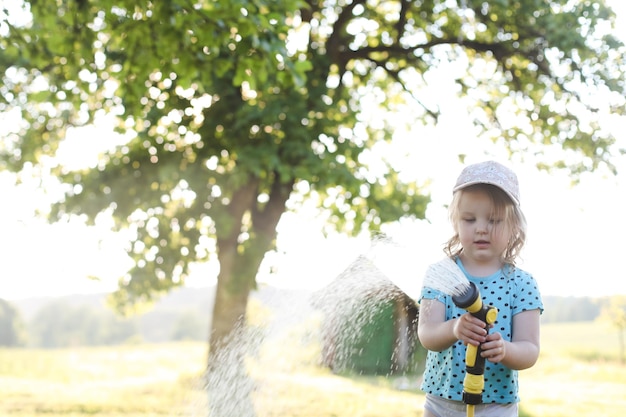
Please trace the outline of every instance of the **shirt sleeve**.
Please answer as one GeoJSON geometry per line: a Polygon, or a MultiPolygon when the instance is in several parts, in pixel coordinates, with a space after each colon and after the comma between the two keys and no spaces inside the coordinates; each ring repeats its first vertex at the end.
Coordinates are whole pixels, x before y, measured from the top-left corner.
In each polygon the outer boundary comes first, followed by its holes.
{"type": "Polygon", "coordinates": [[[514,315],[525,311],[539,309],[540,313],[542,313],[544,309],[542,299],[538,285],[533,276],[526,272],[516,268],[515,273],[516,292],[514,297],[515,301],[513,305],[512,314],[514,315]]]}
{"type": "Polygon", "coordinates": [[[422,299],[432,300],[436,300],[441,302],[445,304],[446,302],[446,294],[441,291],[428,287],[423,287],[421,293],[419,301],[421,302],[422,299]]]}

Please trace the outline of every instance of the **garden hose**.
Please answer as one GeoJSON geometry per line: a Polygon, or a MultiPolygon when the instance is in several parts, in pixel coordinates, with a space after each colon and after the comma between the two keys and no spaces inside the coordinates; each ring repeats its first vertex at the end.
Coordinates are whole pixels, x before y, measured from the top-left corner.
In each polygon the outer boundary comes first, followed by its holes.
{"type": "MultiPolygon", "coordinates": [[[[463,401],[467,406],[467,417],[474,417],[474,406],[482,403],[482,395],[484,388],[484,380],[485,358],[481,357],[481,347],[470,344],[468,344],[466,350],[465,363],[466,361],[466,372],[463,384],[463,401]]],[[[470,282],[469,288],[462,294],[457,296],[453,296],[453,301],[457,307],[462,308],[485,323],[485,328],[488,332],[490,325],[496,321],[498,312],[497,308],[490,306],[485,306],[482,301],[480,293],[475,284],[470,282]]]]}

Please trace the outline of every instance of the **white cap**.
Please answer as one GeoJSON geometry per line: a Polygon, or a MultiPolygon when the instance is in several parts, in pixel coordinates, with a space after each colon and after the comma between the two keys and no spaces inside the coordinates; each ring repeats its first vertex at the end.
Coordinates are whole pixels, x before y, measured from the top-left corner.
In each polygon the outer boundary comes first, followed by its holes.
{"type": "Polygon", "coordinates": [[[453,190],[453,192],[475,184],[488,184],[496,186],[504,191],[511,199],[515,205],[520,205],[519,183],[516,175],[512,170],[497,162],[493,161],[487,161],[466,166],[459,176],[453,190]]]}

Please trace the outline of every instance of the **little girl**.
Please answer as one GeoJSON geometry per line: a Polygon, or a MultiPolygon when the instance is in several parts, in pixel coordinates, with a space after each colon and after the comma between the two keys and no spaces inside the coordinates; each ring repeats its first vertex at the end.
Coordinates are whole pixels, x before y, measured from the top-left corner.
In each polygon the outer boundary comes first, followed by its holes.
{"type": "Polygon", "coordinates": [[[454,260],[470,281],[476,284],[485,305],[492,305],[498,309],[497,319],[488,333],[484,323],[453,303],[452,296],[425,286],[421,293],[418,335],[421,343],[428,351],[422,389],[426,394],[424,417],[466,416],[466,407],[462,400],[466,344],[480,345],[485,360],[483,403],[475,406],[475,415],[498,417],[518,416],[518,370],[529,368],[536,363],[540,349],[540,315],[543,310],[542,300],[535,279],[528,273],[515,266],[515,261],[525,242],[526,224],[520,205],[518,180],[514,172],[497,162],[489,161],[467,166],[461,173],[453,190],[453,197],[449,210],[454,233],[445,247],[446,254],[454,260]]]}

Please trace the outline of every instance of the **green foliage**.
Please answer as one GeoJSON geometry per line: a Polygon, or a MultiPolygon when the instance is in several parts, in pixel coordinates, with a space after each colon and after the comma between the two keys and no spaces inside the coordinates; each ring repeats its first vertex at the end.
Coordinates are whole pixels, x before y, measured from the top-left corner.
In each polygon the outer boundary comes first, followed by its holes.
{"type": "Polygon", "coordinates": [[[599,316],[603,307],[604,300],[587,297],[571,297],[547,296],[543,298],[545,309],[541,317],[542,323],[593,321],[599,316]]]}
{"type": "Polygon", "coordinates": [[[43,307],[34,318],[30,327],[31,336],[34,346],[46,348],[53,348],[73,346],[106,345],[120,344],[130,339],[137,332],[136,325],[133,321],[123,320],[109,311],[103,311],[93,307],[84,305],[74,307],[66,305],[63,301],[59,300],[43,307]]]}
{"type": "Polygon", "coordinates": [[[603,308],[600,320],[610,323],[618,332],[618,339],[620,359],[622,363],[626,363],[626,296],[621,295],[610,296],[608,301],[603,308]]]}
{"type": "Polygon", "coordinates": [[[52,209],[52,220],[81,215],[95,223],[100,212],[114,215],[116,229],[130,232],[129,253],[134,262],[113,300],[119,306],[153,298],[184,282],[191,263],[220,258],[220,279],[228,290],[218,293],[227,306],[244,305],[265,252],[274,248],[277,222],[286,208],[295,210],[312,198],[330,220],[330,229],[353,234],[379,230],[383,224],[404,217],[423,218],[429,198],[415,181],[401,181],[402,176],[384,157],[367,152],[377,143],[391,141],[397,126],[383,115],[407,106],[414,108],[414,119],[404,121],[407,125],[437,123],[437,97],[428,97],[428,79],[451,61],[462,70],[450,74],[481,131],[512,152],[530,151],[543,166],[566,167],[575,173],[612,165],[611,157],[616,151],[614,138],[599,125],[598,110],[624,115],[624,46],[604,30],[615,18],[602,1],[492,1],[464,3],[429,1],[351,2],[343,3],[290,0],[174,1],[85,0],[73,2],[24,2],[8,15],[0,14],[0,111],[15,114],[17,125],[0,145],[1,167],[18,171],[28,164],[52,164],[52,173],[67,186],[65,199],[52,209]],[[125,143],[101,156],[97,166],[71,172],[51,161],[69,127],[86,126],[104,115],[115,115],[115,130],[124,135],[125,143]],[[540,157],[543,149],[568,149],[561,160],[540,157]],[[375,109],[378,120],[364,120],[364,110],[375,109]],[[18,7],[28,19],[12,18],[18,7]],[[243,303],[234,302],[227,293],[236,292],[243,303]],[[607,100],[589,100],[601,92],[607,100]]]}
{"type": "Polygon", "coordinates": [[[128,317],[115,314],[106,303],[107,294],[63,296],[49,299],[27,299],[14,301],[14,305],[17,313],[28,318],[22,324],[22,334],[28,342],[27,346],[31,348],[62,348],[76,346],[87,346],[122,345],[140,342],[147,343],[162,343],[177,340],[207,340],[210,321],[210,309],[214,291],[210,289],[184,288],[172,292],[149,308],[128,317]]]}
{"type": "Polygon", "coordinates": [[[622,295],[616,295],[609,297],[602,309],[601,319],[610,323],[618,329],[622,331],[626,330],[626,296],[622,295]]]}
{"type": "Polygon", "coordinates": [[[179,316],[174,326],[174,329],[171,335],[171,340],[175,341],[194,340],[207,340],[206,334],[208,331],[208,324],[198,312],[192,311],[187,311],[180,315],[179,316]]]}
{"type": "Polygon", "coordinates": [[[21,315],[17,309],[10,303],[4,299],[0,299],[0,346],[11,347],[16,347],[23,346],[26,341],[26,337],[24,325],[21,315]]]}

